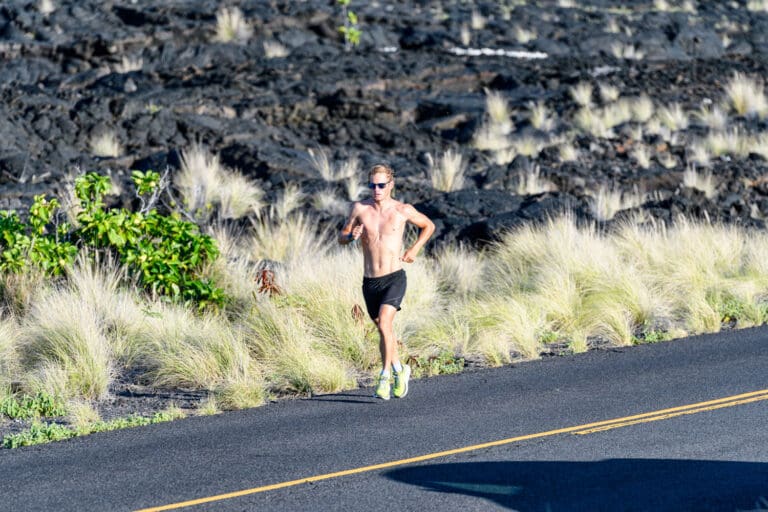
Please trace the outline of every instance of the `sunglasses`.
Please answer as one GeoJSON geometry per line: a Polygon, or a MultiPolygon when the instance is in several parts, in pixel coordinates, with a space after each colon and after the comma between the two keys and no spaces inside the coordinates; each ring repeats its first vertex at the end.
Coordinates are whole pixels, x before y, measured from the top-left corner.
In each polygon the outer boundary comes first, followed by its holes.
{"type": "Polygon", "coordinates": [[[372,190],[373,190],[378,187],[379,189],[383,189],[391,182],[389,181],[382,183],[368,183],[368,188],[372,190]]]}

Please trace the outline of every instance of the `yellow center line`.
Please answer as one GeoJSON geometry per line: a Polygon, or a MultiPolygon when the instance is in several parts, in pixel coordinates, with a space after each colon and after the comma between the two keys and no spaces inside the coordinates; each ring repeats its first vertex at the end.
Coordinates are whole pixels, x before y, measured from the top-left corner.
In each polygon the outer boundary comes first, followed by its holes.
{"type": "Polygon", "coordinates": [[[758,396],[746,399],[731,401],[724,403],[702,407],[671,413],[657,415],[652,417],[628,421],[621,421],[612,424],[574,432],[574,434],[583,435],[610,430],[611,429],[624,427],[642,423],[669,419],[680,416],[715,410],[723,408],[755,402],[763,400],[768,400],[768,394],[758,396]]]}
{"type": "Polygon", "coordinates": [[[624,417],[526,435],[478,444],[402,459],[330,473],[318,475],[227,493],[160,506],[142,509],[135,512],[156,512],[184,508],[219,501],[320,481],[400,466],[509,444],[535,439],[569,433],[580,434],[587,434],[647,422],[663,420],[679,416],[724,408],[768,399],[768,389],[733,396],[624,417]]]}

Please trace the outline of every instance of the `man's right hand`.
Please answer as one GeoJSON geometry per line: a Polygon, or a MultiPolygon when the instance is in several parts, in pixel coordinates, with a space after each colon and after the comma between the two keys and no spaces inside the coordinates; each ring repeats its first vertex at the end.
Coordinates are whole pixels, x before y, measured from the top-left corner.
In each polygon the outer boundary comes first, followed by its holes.
{"type": "Polygon", "coordinates": [[[360,238],[362,235],[364,228],[362,224],[356,226],[348,233],[346,235],[342,233],[339,238],[339,242],[343,244],[351,243],[360,238]]]}
{"type": "Polygon", "coordinates": [[[355,227],[351,232],[351,237],[350,242],[354,241],[360,238],[362,235],[364,228],[365,227],[361,224],[355,227]]]}

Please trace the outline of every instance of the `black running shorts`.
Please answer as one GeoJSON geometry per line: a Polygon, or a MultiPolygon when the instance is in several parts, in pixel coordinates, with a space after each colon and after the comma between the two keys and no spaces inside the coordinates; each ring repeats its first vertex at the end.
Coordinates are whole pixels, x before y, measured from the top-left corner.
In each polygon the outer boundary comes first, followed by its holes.
{"type": "Polygon", "coordinates": [[[404,269],[401,269],[392,273],[379,277],[364,277],[362,288],[367,310],[370,317],[375,321],[379,316],[379,311],[381,306],[385,304],[394,306],[399,312],[406,289],[407,281],[404,269]]]}

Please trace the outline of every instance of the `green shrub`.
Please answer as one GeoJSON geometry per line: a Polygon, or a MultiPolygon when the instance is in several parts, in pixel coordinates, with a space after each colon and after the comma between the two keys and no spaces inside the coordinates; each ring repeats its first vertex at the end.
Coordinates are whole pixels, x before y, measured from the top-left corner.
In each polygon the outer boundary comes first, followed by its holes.
{"type": "MultiPolygon", "coordinates": [[[[78,227],[74,229],[65,223],[56,223],[56,212],[60,205],[56,199],[48,201],[42,196],[36,196],[30,209],[27,222],[23,222],[15,212],[0,212],[0,272],[25,273],[32,266],[41,269],[47,276],[57,276],[74,261],[79,249],[111,252],[145,288],[153,293],[177,300],[197,303],[200,307],[221,305],[226,301],[223,291],[203,276],[203,268],[218,257],[219,251],[212,237],[202,234],[196,224],[182,220],[178,214],[161,214],[155,208],[133,213],[122,208],[106,208],[103,199],[111,186],[109,178],[95,173],[88,173],[77,177],[75,184],[75,194],[82,208],[76,215],[78,227]]],[[[134,171],[132,177],[143,206],[151,206],[157,198],[158,187],[163,181],[158,173],[134,171]]]]}
{"type": "Polygon", "coordinates": [[[55,227],[51,225],[56,211],[60,205],[56,199],[47,200],[41,195],[37,195],[30,209],[27,222],[22,222],[15,212],[6,211],[0,212],[0,272],[21,273],[28,271],[32,265],[42,270],[48,275],[56,276],[61,274],[63,269],[72,263],[77,253],[77,247],[66,238],[70,227],[65,222],[55,227]]]}

